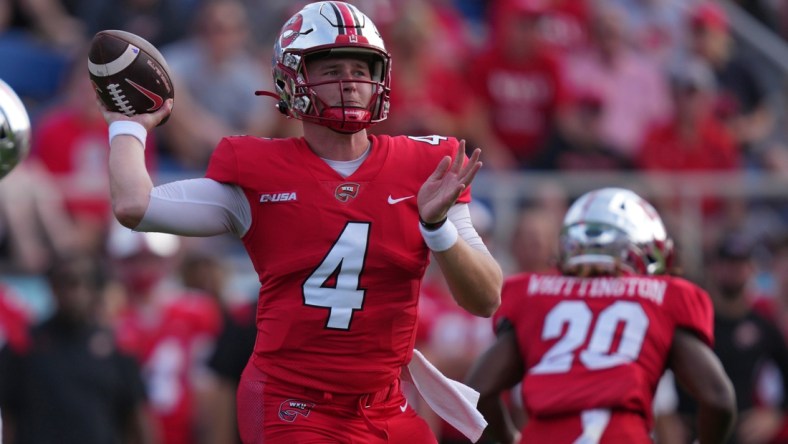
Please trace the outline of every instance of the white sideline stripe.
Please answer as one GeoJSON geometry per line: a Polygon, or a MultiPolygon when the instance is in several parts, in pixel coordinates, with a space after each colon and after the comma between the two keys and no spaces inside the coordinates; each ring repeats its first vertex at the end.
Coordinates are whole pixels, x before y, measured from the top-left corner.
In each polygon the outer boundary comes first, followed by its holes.
{"type": "Polygon", "coordinates": [[[88,60],[88,66],[90,73],[98,77],[106,77],[114,75],[122,71],[132,64],[137,57],[140,51],[136,46],[129,44],[123,54],[111,62],[106,64],[97,64],[88,60]]]}

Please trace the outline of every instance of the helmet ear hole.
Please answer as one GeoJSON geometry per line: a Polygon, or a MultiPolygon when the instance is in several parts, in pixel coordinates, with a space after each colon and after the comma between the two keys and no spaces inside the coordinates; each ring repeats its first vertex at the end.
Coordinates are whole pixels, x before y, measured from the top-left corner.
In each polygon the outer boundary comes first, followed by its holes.
{"type": "Polygon", "coordinates": [[[280,100],[277,104],[276,106],[280,113],[287,115],[288,113],[288,107],[287,103],[283,100],[280,100]]]}

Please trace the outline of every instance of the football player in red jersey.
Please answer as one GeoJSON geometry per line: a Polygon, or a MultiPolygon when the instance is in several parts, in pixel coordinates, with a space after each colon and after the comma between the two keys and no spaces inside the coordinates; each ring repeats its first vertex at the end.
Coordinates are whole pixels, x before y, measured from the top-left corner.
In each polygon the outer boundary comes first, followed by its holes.
{"type": "Polygon", "coordinates": [[[221,306],[214,297],[202,291],[173,284],[171,280],[175,267],[181,259],[179,238],[171,235],[158,233],[137,233],[114,222],[109,232],[107,248],[115,283],[115,297],[122,302],[109,312],[109,321],[113,327],[118,345],[121,350],[136,359],[142,370],[149,408],[153,416],[154,435],[158,437],[161,444],[190,444],[199,441],[203,418],[208,356],[217,340],[222,324],[221,306]]]}
{"type": "MultiPolygon", "coordinates": [[[[124,225],[139,230],[201,236],[235,233],[242,241],[259,276],[261,286],[257,314],[258,337],[238,390],[239,430],[244,443],[313,442],[436,442],[426,423],[417,416],[400,389],[401,377],[430,393],[443,382],[414,348],[419,286],[431,254],[440,267],[458,304],[475,315],[491,316],[499,306],[502,271],[474,229],[469,217],[470,183],[481,166],[479,148],[466,159],[464,143],[444,136],[408,137],[372,136],[366,128],[388,117],[391,58],[373,22],[352,4],[329,1],[308,4],[285,24],[274,46],[273,71],[280,111],[302,121],[304,137],[276,140],[247,136],[222,138],[213,154],[205,178],[179,181],[154,187],[144,165],[143,137],[172,110],[172,102],[155,113],[128,117],[103,110],[110,127],[110,172],[114,214],[124,225]],[[434,384],[418,383],[418,377],[427,375],[434,384]]],[[[455,419],[476,409],[464,410],[470,403],[449,403],[443,414],[455,419]]],[[[478,418],[469,434],[481,434],[478,418]]],[[[455,388],[446,393],[469,393],[455,388]]]]}
{"type": "Polygon", "coordinates": [[[671,242],[654,207],[632,191],[620,188],[604,188],[582,195],[566,212],[560,237],[560,274],[523,273],[509,277],[504,283],[501,307],[494,316],[498,340],[476,361],[466,381],[481,393],[479,408],[490,424],[488,433],[500,442],[602,443],[651,443],[652,399],[663,370],[671,367],[678,380],[699,403],[698,428],[700,443],[722,443],[730,433],[735,415],[735,396],[732,385],[713,349],[713,308],[706,292],[689,281],[665,274],[672,254],[671,242]],[[528,421],[521,432],[514,428],[500,399],[501,393],[521,382],[528,421]]]}

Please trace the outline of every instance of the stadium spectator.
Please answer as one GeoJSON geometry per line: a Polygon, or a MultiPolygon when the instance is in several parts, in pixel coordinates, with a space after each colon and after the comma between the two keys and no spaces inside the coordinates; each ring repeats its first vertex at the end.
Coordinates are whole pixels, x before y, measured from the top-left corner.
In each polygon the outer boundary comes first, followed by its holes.
{"type": "MultiPolygon", "coordinates": [[[[273,70],[277,92],[273,93],[291,117],[301,120],[304,138],[268,139],[253,137],[226,137],[215,148],[205,178],[178,181],[154,187],[142,162],[142,142],[126,133],[112,138],[110,152],[111,187],[116,218],[136,230],[207,236],[231,232],[241,238],[260,278],[255,350],[244,372],[238,392],[239,431],[244,441],[284,440],[302,442],[340,435],[363,443],[378,440],[436,442],[426,423],[409,407],[400,387],[402,372],[432,369],[413,349],[420,282],[431,254],[445,275],[457,303],[475,315],[490,316],[498,306],[501,271],[472,226],[466,205],[470,200],[470,185],[480,166],[478,148],[467,159],[464,142],[441,136],[410,137],[368,136],[365,129],[387,115],[390,58],[372,21],[354,6],[341,2],[319,2],[309,4],[285,24],[276,42],[273,70]]],[[[127,126],[149,132],[172,111],[170,100],[159,112],[128,117],[104,110],[111,131],[127,126]]],[[[462,396],[452,399],[454,408],[463,408],[475,420],[458,422],[473,437],[484,423],[462,396]]]]}
{"type": "Polygon", "coordinates": [[[685,279],[665,275],[671,261],[671,244],[655,208],[627,188],[605,188],[587,192],[571,205],[564,219],[560,240],[560,273],[523,273],[507,278],[502,293],[502,306],[493,318],[498,341],[475,363],[466,381],[480,392],[479,408],[489,422],[488,436],[502,443],[550,442],[651,443],[652,401],[659,379],[666,367],[672,368],[680,382],[701,402],[700,424],[700,443],[723,443],[732,426],[736,410],[732,384],[710,348],[714,341],[712,304],[706,292],[685,279]],[[501,402],[500,395],[519,382],[528,417],[525,427],[518,431],[501,402]]]}
{"type": "Polygon", "coordinates": [[[428,2],[417,0],[407,2],[407,6],[400,6],[399,17],[390,24],[385,32],[390,52],[398,55],[396,64],[392,64],[392,83],[398,86],[391,91],[391,114],[387,120],[374,127],[375,134],[396,133],[415,135],[454,134],[463,132],[462,118],[468,107],[468,96],[456,92],[468,90],[462,71],[468,55],[456,49],[464,43],[468,47],[468,42],[453,42],[461,38],[453,35],[461,34],[445,22],[456,25],[448,20],[442,20],[438,10],[428,2]]]}
{"type": "Polygon", "coordinates": [[[172,115],[172,121],[160,128],[164,149],[162,155],[162,169],[180,171],[203,171],[218,139],[227,134],[244,134],[269,137],[286,134],[288,125],[277,123],[275,105],[254,96],[256,90],[270,88],[271,82],[263,64],[268,58],[253,52],[246,9],[241,0],[206,0],[201,2],[193,23],[192,31],[183,38],[161,48],[172,73],[174,86],[178,94],[178,112],[172,115]]]}
{"type": "Polygon", "coordinates": [[[222,317],[220,306],[213,296],[179,286],[174,274],[182,253],[180,240],[175,236],[159,233],[143,233],[133,232],[115,223],[110,231],[107,243],[108,254],[112,264],[115,298],[122,301],[109,316],[121,349],[135,357],[141,367],[151,411],[154,417],[154,429],[163,444],[191,444],[200,441],[208,420],[203,415],[208,409],[200,403],[206,399],[202,395],[210,378],[207,368],[207,361],[221,327],[222,317]]]}
{"type": "MultiPolygon", "coordinates": [[[[666,122],[653,126],[646,132],[644,142],[637,155],[636,162],[639,169],[645,172],[728,172],[733,173],[739,170],[742,164],[741,155],[733,136],[724,123],[714,111],[715,81],[712,72],[702,60],[690,60],[675,68],[671,76],[671,87],[674,110],[674,117],[666,122]]],[[[702,201],[703,214],[708,220],[724,218],[728,212],[733,211],[736,201],[706,197],[702,201]]],[[[665,211],[679,212],[681,204],[678,199],[681,190],[675,189],[672,197],[661,198],[656,204],[665,211]]],[[[680,185],[672,184],[654,184],[666,187],[675,187],[680,185]]]]}
{"type": "Polygon", "coordinates": [[[63,201],[63,195],[49,173],[34,159],[26,159],[0,182],[0,252],[0,269],[7,275],[24,275],[33,277],[43,272],[51,266],[55,257],[65,253],[76,246],[75,229],[63,201]]]}
{"type": "Polygon", "coordinates": [[[633,161],[629,156],[625,155],[608,143],[602,130],[604,107],[604,100],[599,94],[588,91],[576,95],[571,101],[567,113],[566,124],[554,131],[549,139],[544,153],[537,163],[542,167],[549,170],[570,171],[623,171],[633,169],[633,161]]]}
{"type": "Polygon", "coordinates": [[[237,428],[236,401],[236,393],[242,372],[252,353],[256,336],[255,316],[256,312],[256,301],[250,301],[245,296],[231,292],[230,285],[231,273],[230,264],[208,252],[193,249],[186,252],[180,266],[181,281],[186,288],[199,290],[216,298],[222,309],[222,328],[207,360],[207,369],[213,376],[206,384],[205,390],[201,391],[204,399],[200,404],[206,411],[199,416],[207,420],[203,437],[206,443],[220,444],[241,443],[237,428]]]}
{"type": "MultiPolygon", "coordinates": [[[[68,217],[63,219],[63,224],[73,223],[73,239],[80,249],[92,250],[97,254],[103,254],[103,248],[112,218],[108,188],[107,167],[108,155],[106,144],[108,135],[107,126],[94,102],[85,99],[95,94],[85,67],[86,49],[79,56],[72,59],[68,75],[58,93],[33,124],[31,158],[37,160],[49,174],[54,186],[62,196],[68,217]]],[[[152,132],[146,142],[146,163],[151,170],[155,171],[157,167],[157,141],[152,132]]]]}
{"type": "Polygon", "coordinates": [[[767,293],[755,301],[755,307],[761,314],[765,315],[774,321],[778,326],[788,342],[788,233],[784,232],[772,238],[769,244],[769,264],[770,262],[769,274],[772,280],[771,290],[767,293]]]}
{"type": "Polygon", "coordinates": [[[726,122],[737,142],[738,147],[748,154],[773,133],[775,122],[775,112],[764,77],[757,61],[749,57],[737,47],[732,35],[727,15],[722,6],[716,1],[704,0],[695,5],[690,14],[690,53],[706,61],[713,69],[717,82],[717,112],[726,122]]]}
{"type": "Polygon", "coordinates": [[[0,30],[6,22],[10,28],[25,30],[45,47],[49,48],[63,55],[71,55],[82,47],[86,40],[85,25],[78,16],[76,8],[70,8],[70,3],[56,0],[37,0],[33,1],[6,1],[0,8],[0,30]]]}
{"type": "Polygon", "coordinates": [[[13,62],[0,64],[0,79],[9,84],[26,104],[28,112],[34,117],[39,110],[46,107],[51,99],[57,92],[68,70],[68,61],[85,43],[84,26],[78,19],[68,13],[63,6],[63,2],[56,0],[39,0],[37,1],[0,1],[0,58],[13,62]]]}
{"type": "Polygon", "coordinates": [[[542,38],[539,27],[546,7],[541,0],[507,0],[495,3],[491,15],[489,45],[470,60],[469,79],[473,99],[464,122],[465,132],[470,140],[485,147],[485,161],[489,166],[498,169],[539,168],[536,162],[543,153],[548,136],[561,122],[569,98],[562,71],[561,60],[546,44],[542,38]]]}
{"type": "Polygon", "coordinates": [[[560,229],[560,219],[549,210],[537,205],[524,208],[520,211],[510,245],[510,254],[514,259],[515,273],[528,272],[536,273],[554,271],[557,264],[558,252],[558,237],[560,229]]]}
{"type": "Polygon", "coordinates": [[[670,116],[671,110],[668,84],[658,62],[647,54],[633,48],[632,37],[626,28],[622,12],[611,4],[599,3],[593,10],[591,18],[591,41],[587,48],[567,58],[565,73],[573,93],[582,96],[595,96],[601,98],[601,131],[604,143],[630,159],[635,159],[648,128],[657,123],[666,121],[670,116]]]}
{"type": "Polygon", "coordinates": [[[188,27],[200,1],[182,0],[124,0],[109,2],[102,0],[86,0],[85,6],[80,9],[79,15],[85,23],[88,32],[91,36],[101,30],[112,29],[124,30],[140,36],[158,48],[184,37],[188,32],[188,27]]]}
{"type": "Polygon", "coordinates": [[[67,444],[98,444],[121,442],[145,444],[156,442],[151,434],[150,419],[146,410],[146,399],[139,368],[134,359],[117,348],[112,332],[104,325],[100,314],[105,277],[97,257],[80,254],[59,257],[46,275],[58,307],[53,316],[31,330],[29,343],[22,348],[6,347],[0,354],[0,403],[3,415],[3,442],[10,444],[58,443],[67,444]]]}
{"type": "MultiPolygon", "coordinates": [[[[733,433],[728,444],[767,443],[779,432],[788,400],[784,396],[779,405],[773,406],[758,400],[758,382],[765,363],[770,362],[776,366],[783,381],[788,381],[788,349],[782,335],[774,323],[754,310],[751,287],[755,270],[752,255],[752,242],[739,233],[734,232],[721,237],[711,254],[707,272],[707,287],[712,298],[715,313],[714,336],[714,352],[719,357],[726,372],[730,377],[736,393],[738,417],[733,433]]],[[[688,429],[690,438],[697,435],[689,420],[697,415],[694,403],[679,386],[678,390],[679,398],[678,412],[688,429]]]]}
{"type": "MultiPolygon", "coordinates": [[[[754,304],[755,311],[772,321],[782,333],[784,339],[788,344],[788,235],[784,232],[774,236],[768,243],[769,253],[769,267],[767,271],[772,283],[766,293],[755,299],[754,304]]],[[[779,406],[784,403],[786,395],[785,389],[786,383],[773,365],[765,369],[762,375],[762,380],[759,385],[759,402],[768,405],[774,405],[779,406]]],[[[772,444],[788,442],[788,416],[783,415],[781,429],[771,441],[772,444]]]]}
{"type": "Polygon", "coordinates": [[[590,18],[593,2],[588,0],[548,0],[543,2],[545,9],[539,25],[541,37],[552,50],[562,53],[570,53],[584,48],[588,43],[590,18]]]}
{"type": "Polygon", "coordinates": [[[629,32],[633,46],[644,53],[664,67],[668,67],[684,49],[688,38],[688,30],[686,24],[687,9],[684,4],[670,0],[606,0],[621,10],[624,21],[624,26],[629,32]]]}
{"type": "Polygon", "coordinates": [[[743,164],[735,140],[724,124],[714,112],[714,101],[716,84],[712,71],[703,60],[690,60],[675,68],[671,76],[671,89],[675,116],[669,121],[653,127],[647,132],[643,145],[638,154],[638,167],[650,171],[710,171],[714,170],[729,171],[738,169],[743,164]]]}
{"type": "Polygon", "coordinates": [[[256,302],[234,306],[232,310],[226,313],[222,328],[208,362],[209,369],[215,374],[217,380],[207,395],[207,404],[210,408],[209,415],[209,442],[222,443],[241,443],[238,429],[236,405],[237,401],[236,394],[243,371],[251,356],[257,335],[257,328],[255,324],[256,308],[256,302]]]}

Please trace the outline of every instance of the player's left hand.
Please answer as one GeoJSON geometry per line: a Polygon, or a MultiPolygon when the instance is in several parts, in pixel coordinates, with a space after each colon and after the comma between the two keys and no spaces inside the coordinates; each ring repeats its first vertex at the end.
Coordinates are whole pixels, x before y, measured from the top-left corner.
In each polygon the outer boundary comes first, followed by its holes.
{"type": "Polygon", "coordinates": [[[417,196],[420,218],[428,223],[437,222],[445,218],[449,209],[455,203],[461,192],[469,186],[482,165],[480,159],[481,149],[476,148],[467,162],[463,165],[465,157],[465,140],[459,142],[453,161],[449,156],[445,156],[439,163],[434,171],[421,187],[417,196]]]}

